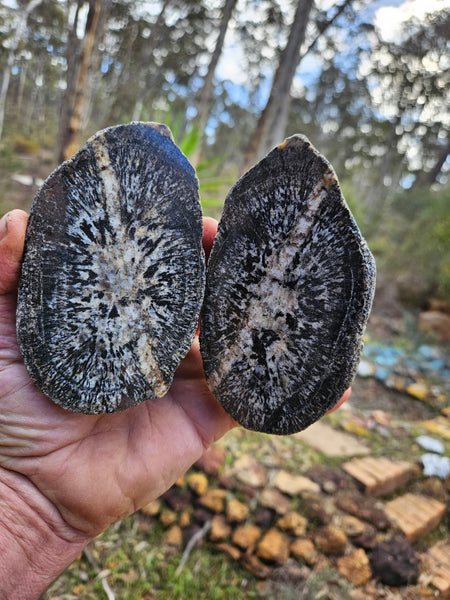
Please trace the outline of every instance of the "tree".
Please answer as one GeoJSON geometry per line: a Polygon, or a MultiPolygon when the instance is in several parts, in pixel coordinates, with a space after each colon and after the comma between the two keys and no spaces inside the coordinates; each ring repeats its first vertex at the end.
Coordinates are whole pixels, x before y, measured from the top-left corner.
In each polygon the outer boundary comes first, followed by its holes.
{"type": "MultiPolygon", "coordinates": [[[[141,55],[140,70],[144,73],[147,65],[151,62],[153,53],[158,44],[161,43],[163,36],[163,32],[162,25],[167,8],[170,4],[170,0],[164,0],[156,20],[152,27],[150,37],[145,45],[141,55]]],[[[145,77],[141,77],[138,81],[134,108],[131,120],[136,121],[140,119],[145,99],[146,88],[145,81],[145,77]]]]}
{"type": "Polygon", "coordinates": [[[400,33],[394,41],[379,38],[377,44],[371,49],[370,58],[366,63],[367,75],[372,92],[371,102],[373,109],[389,121],[391,128],[390,146],[404,159],[403,182],[405,186],[431,184],[438,180],[450,151],[448,132],[450,128],[450,117],[447,108],[450,103],[450,78],[448,64],[448,45],[450,22],[450,9],[426,14],[424,18],[412,17],[405,22],[400,33]]]}
{"type": "Polygon", "coordinates": [[[414,187],[420,187],[424,186],[428,187],[435,183],[441,173],[449,155],[450,155],[450,140],[447,138],[446,143],[442,144],[440,151],[438,151],[437,157],[431,169],[427,171],[423,170],[417,174],[414,184],[413,183],[414,187]]]}
{"type": "Polygon", "coordinates": [[[185,111],[193,96],[194,83],[199,81],[198,66],[205,62],[211,31],[210,15],[204,3],[197,0],[163,0],[153,3],[143,2],[138,13],[134,3],[115,0],[112,6],[111,25],[107,33],[107,42],[103,62],[104,70],[100,86],[102,95],[98,102],[98,110],[104,122],[111,123],[139,118],[153,120],[168,110],[172,112],[185,111]],[[105,115],[105,107],[109,109],[105,115]]]}
{"type": "Polygon", "coordinates": [[[25,36],[26,32],[28,18],[30,14],[43,0],[30,0],[24,8],[25,9],[18,10],[12,29],[14,32],[11,39],[7,61],[3,70],[2,83],[0,89],[0,139],[2,136],[5,112],[6,98],[8,93],[11,71],[16,58],[16,53],[20,43],[22,42],[25,36]]]}
{"type": "MultiPolygon", "coordinates": [[[[290,90],[292,83],[300,58],[300,50],[305,38],[306,28],[313,3],[313,0],[299,0],[286,45],[280,55],[277,69],[275,73],[269,97],[265,107],[261,114],[245,155],[241,171],[244,172],[271,147],[276,122],[281,123],[285,126],[290,90]]],[[[277,133],[278,139],[281,133],[278,129],[277,133]]]]}
{"type": "Polygon", "coordinates": [[[77,33],[84,0],[77,0],[74,20],[69,35],[67,49],[67,85],[62,107],[58,158],[60,163],[71,157],[77,149],[77,139],[80,127],[86,95],[88,71],[94,59],[96,49],[95,45],[99,32],[99,26],[102,21],[102,13],[105,14],[108,8],[108,2],[101,0],[89,0],[89,7],[84,30],[83,40],[78,40],[77,33]]]}
{"type": "Polygon", "coordinates": [[[300,52],[306,38],[306,31],[314,1],[306,0],[299,0],[291,27],[287,43],[280,55],[278,64],[267,103],[261,114],[245,155],[241,172],[245,172],[249,167],[284,138],[290,108],[292,83],[299,63],[315,46],[317,42],[350,4],[353,0],[345,0],[336,7],[330,18],[322,14],[318,15],[316,25],[317,32],[314,38],[304,52],[300,52]]]}
{"type": "Polygon", "coordinates": [[[197,114],[195,124],[199,133],[199,142],[196,149],[191,159],[194,165],[198,162],[201,150],[201,143],[203,139],[205,129],[213,102],[214,98],[214,77],[219,60],[222,52],[226,34],[233,12],[238,0],[225,0],[222,10],[222,14],[218,33],[215,45],[202,86],[199,93],[199,100],[197,106],[197,114]]]}

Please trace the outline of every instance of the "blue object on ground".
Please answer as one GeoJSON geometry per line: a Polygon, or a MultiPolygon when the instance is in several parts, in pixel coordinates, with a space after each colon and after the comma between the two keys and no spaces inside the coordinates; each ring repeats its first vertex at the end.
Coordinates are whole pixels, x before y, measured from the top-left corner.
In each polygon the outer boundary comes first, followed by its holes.
{"type": "Polygon", "coordinates": [[[436,476],[442,479],[446,479],[450,474],[450,459],[444,456],[440,456],[436,454],[427,453],[421,456],[421,460],[423,465],[424,470],[423,471],[425,476],[436,476]]]}
{"type": "Polygon", "coordinates": [[[430,452],[438,453],[439,454],[443,454],[445,449],[443,444],[440,441],[425,435],[421,435],[415,439],[416,443],[424,449],[430,452]]]}

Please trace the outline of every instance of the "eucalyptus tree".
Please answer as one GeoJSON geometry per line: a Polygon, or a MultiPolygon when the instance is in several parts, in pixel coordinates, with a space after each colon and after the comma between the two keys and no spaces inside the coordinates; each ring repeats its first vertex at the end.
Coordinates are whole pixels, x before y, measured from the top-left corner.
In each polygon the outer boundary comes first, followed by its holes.
{"type": "Polygon", "coordinates": [[[260,158],[272,147],[282,139],[285,134],[289,113],[292,83],[298,67],[303,57],[315,46],[317,42],[337,19],[351,4],[352,0],[344,0],[338,5],[333,5],[331,15],[321,13],[314,5],[313,0],[298,0],[285,45],[279,51],[277,66],[272,81],[270,92],[266,103],[261,113],[254,131],[247,148],[241,169],[242,173],[247,170],[251,164],[260,158]],[[317,10],[315,16],[312,20],[313,9],[317,10]],[[311,30],[309,33],[307,28],[312,25],[311,30]]]}
{"type": "Polygon", "coordinates": [[[192,82],[198,75],[200,64],[208,54],[208,41],[211,33],[209,9],[204,3],[197,0],[163,0],[151,3],[134,3],[114,0],[110,24],[107,34],[103,76],[102,80],[103,98],[100,102],[100,113],[109,105],[109,110],[103,118],[109,123],[136,118],[153,119],[171,106],[173,110],[184,109],[190,102],[192,82]],[[104,98],[110,101],[105,105],[104,98]]]}
{"type": "Polygon", "coordinates": [[[98,51],[98,42],[101,37],[105,20],[109,7],[109,0],[89,0],[87,13],[84,21],[83,34],[80,39],[78,34],[82,10],[85,4],[84,0],[77,0],[74,4],[74,15],[69,32],[67,44],[67,83],[61,111],[58,158],[60,162],[71,157],[77,149],[78,143],[78,134],[80,130],[83,112],[87,97],[89,71],[92,71],[98,51]]]}
{"type": "Polygon", "coordinates": [[[219,61],[223,50],[226,34],[235,8],[238,0],[225,0],[221,10],[221,14],[219,26],[214,48],[209,61],[208,67],[198,94],[198,99],[196,109],[196,115],[195,124],[199,133],[199,142],[191,160],[195,164],[199,161],[204,133],[214,99],[214,78],[219,61]]]}
{"type": "Polygon", "coordinates": [[[323,38],[319,48],[324,59],[312,82],[293,98],[289,120],[294,128],[303,130],[328,156],[353,196],[360,199],[356,202],[361,221],[368,235],[377,234],[386,227],[387,215],[391,215],[398,193],[412,186],[431,187],[436,190],[449,184],[449,143],[450,65],[448,51],[450,24],[449,10],[444,8],[434,13],[425,13],[421,18],[413,17],[398,26],[394,36],[386,38],[378,22],[369,21],[363,11],[356,15],[348,31],[347,42],[342,44],[338,35],[323,38]]]}
{"type": "Polygon", "coordinates": [[[16,60],[19,47],[26,37],[28,18],[31,12],[37,8],[41,4],[42,0],[31,0],[23,6],[18,5],[11,16],[9,37],[8,42],[7,59],[3,67],[2,79],[0,89],[0,139],[2,135],[4,121],[6,100],[8,92],[11,74],[12,69],[16,60]]]}

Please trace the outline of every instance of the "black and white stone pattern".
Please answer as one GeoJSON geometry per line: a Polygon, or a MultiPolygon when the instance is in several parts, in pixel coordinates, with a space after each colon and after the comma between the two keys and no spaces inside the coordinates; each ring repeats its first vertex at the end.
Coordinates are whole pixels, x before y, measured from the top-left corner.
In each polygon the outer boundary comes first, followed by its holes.
{"type": "Polygon", "coordinates": [[[205,298],[202,314],[200,342],[208,384],[227,412],[246,428],[274,434],[289,434],[305,428],[334,406],[353,379],[362,349],[362,338],[373,298],[375,282],[375,262],[343,198],[333,169],[304,136],[295,135],[277,147],[237,182],[228,195],[208,265],[205,298]]]}
{"type": "Polygon", "coordinates": [[[64,163],[51,174],[35,197],[27,231],[18,298],[17,323],[18,338],[26,366],[36,385],[56,403],[70,410],[86,413],[108,413],[128,408],[150,398],[163,396],[170,385],[175,370],[190,348],[197,326],[203,296],[205,271],[202,244],[202,219],[197,180],[192,167],[173,142],[168,127],[151,123],[133,123],[104,130],[93,136],[74,158],[64,163]]]}

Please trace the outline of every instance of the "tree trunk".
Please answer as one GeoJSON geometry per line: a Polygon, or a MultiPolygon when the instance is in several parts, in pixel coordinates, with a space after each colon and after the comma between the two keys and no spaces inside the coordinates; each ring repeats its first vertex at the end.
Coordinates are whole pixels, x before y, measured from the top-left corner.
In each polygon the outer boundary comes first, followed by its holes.
{"type": "Polygon", "coordinates": [[[20,9],[19,15],[15,27],[15,32],[11,41],[8,57],[3,71],[2,82],[0,89],[0,139],[2,136],[5,112],[6,100],[9,87],[10,77],[16,54],[17,49],[26,32],[27,22],[29,14],[43,1],[41,0],[31,0],[24,9],[20,9]]]}
{"type": "Polygon", "coordinates": [[[86,94],[86,83],[89,69],[93,59],[95,42],[97,35],[102,9],[102,0],[90,0],[83,41],[78,42],[76,32],[78,25],[79,13],[83,0],[78,0],[77,9],[72,29],[69,34],[68,49],[68,72],[66,93],[64,97],[60,133],[60,142],[58,160],[61,162],[71,157],[77,151],[77,142],[86,94]]]}
{"type": "Polygon", "coordinates": [[[117,122],[122,119],[120,99],[122,94],[122,89],[130,87],[130,80],[129,75],[131,70],[130,66],[134,57],[133,50],[135,41],[138,35],[138,26],[129,16],[124,26],[124,30],[127,31],[126,41],[122,40],[119,51],[118,56],[120,56],[120,68],[115,67],[105,89],[106,96],[110,98],[110,103],[104,103],[100,110],[99,122],[117,122]]]}
{"type": "Polygon", "coordinates": [[[436,161],[431,170],[426,172],[422,170],[418,175],[414,183],[413,188],[416,188],[422,186],[430,186],[435,183],[441,171],[443,166],[447,159],[450,153],[450,142],[446,142],[448,143],[444,146],[443,146],[437,157],[436,161]]]}
{"type": "Polygon", "coordinates": [[[24,92],[28,69],[28,61],[22,61],[20,68],[19,84],[17,93],[16,108],[16,114],[21,117],[24,97],[24,92]]]}
{"type": "Polygon", "coordinates": [[[204,133],[213,102],[214,80],[215,72],[222,52],[226,34],[232,15],[238,0],[225,0],[223,7],[219,31],[215,46],[202,87],[199,93],[199,99],[197,109],[197,115],[195,124],[199,132],[199,142],[191,158],[194,167],[199,161],[204,133]]]}
{"type": "Polygon", "coordinates": [[[241,173],[247,171],[249,167],[263,156],[271,147],[275,138],[279,143],[283,137],[289,108],[290,96],[290,91],[295,72],[300,60],[300,50],[305,38],[306,27],[314,0],[299,0],[291,27],[287,43],[280,55],[278,66],[274,78],[268,101],[261,115],[244,157],[241,173]]]}
{"type": "MultiPolygon", "coordinates": [[[[102,56],[100,52],[95,51],[88,72],[85,89],[85,100],[83,104],[83,108],[80,123],[80,129],[84,130],[87,126],[91,117],[92,109],[97,90],[102,77],[101,66],[102,56]]],[[[104,40],[105,27],[105,23],[109,15],[112,1],[110,0],[102,0],[102,8],[94,42],[94,49],[98,48],[104,40]]]]}

